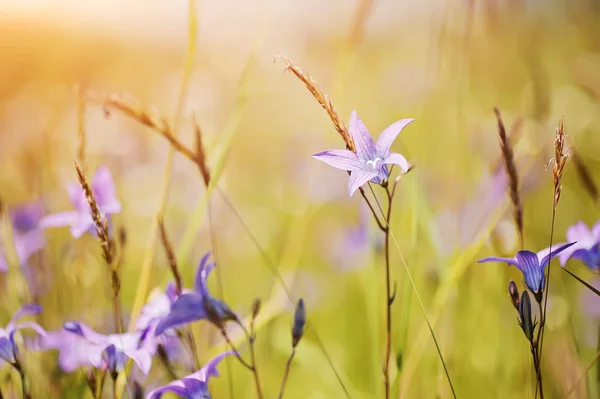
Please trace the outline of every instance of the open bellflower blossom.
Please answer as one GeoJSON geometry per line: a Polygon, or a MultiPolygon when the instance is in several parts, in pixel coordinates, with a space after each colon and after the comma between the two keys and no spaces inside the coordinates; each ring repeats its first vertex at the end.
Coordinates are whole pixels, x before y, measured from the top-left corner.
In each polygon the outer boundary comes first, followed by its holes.
{"type": "Polygon", "coordinates": [[[45,331],[41,326],[34,322],[27,322],[17,323],[19,319],[25,316],[29,316],[39,314],[42,310],[41,306],[34,304],[28,304],[20,307],[15,313],[8,324],[5,328],[0,328],[0,359],[13,364],[16,363],[17,359],[18,349],[14,339],[14,336],[17,331],[21,329],[28,328],[32,329],[42,336],[46,335],[45,331]]]}
{"type": "MultiPolygon", "coordinates": [[[[9,210],[8,212],[12,227],[14,249],[20,266],[26,266],[28,260],[33,254],[43,248],[45,241],[42,230],[38,226],[43,213],[42,205],[35,203],[31,203],[18,206],[9,210]]],[[[8,262],[3,252],[5,246],[10,244],[4,240],[0,249],[0,272],[4,272],[8,271],[8,262]]]]}
{"type": "MultiPolygon", "coordinates": [[[[89,204],[82,189],[78,183],[70,183],[67,187],[68,194],[74,208],[74,210],[55,213],[46,216],[40,221],[40,226],[44,228],[70,226],[70,231],[74,238],[78,238],[86,232],[95,233],[95,227],[89,204]]],[[[109,220],[110,215],[119,213],[121,210],[121,204],[116,195],[116,189],[108,167],[99,167],[96,171],[92,179],[91,188],[100,211],[109,220]]]]}
{"type": "Polygon", "coordinates": [[[126,363],[128,358],[131,358],[146,376],[150,369],[152,361],[152,357],[156,352],[156,344],[151,334],[148,334],[148,330],[119,334],[104,335],[96,332],[82,323],[72,321],[64,324],[63,329],[79,338],[83,338],[87,343],[87,348],[83,349],[87,356],[88,363],[97,368],[107,368],[112,372],[118,372],[122,370],[126,363]]]}
{"type": "Polygon", "coordinates": [[[163,333],[168,329],[202,319],[207,319],[212,322],[217,324],[223,321],[230,320],[235,317],[232,311],[226,304],[210,295],[207,285],[207,280],[210,272],[217,265],[213,262],[209,262],[210,253],[206,253],[200,261],[195,280],[194,292],[183,294],[173,303],[170,313],[159,322],[155,330],[155,335],[158,336],[163,333]]]}
{"type": "Polygon", "coordinates": [[[571,258],[580,260],[593,271],[600,271],[600,220],[590,230],[584,222],[580,222],[568,228],[566,232],[567,241],[572,242],[576,241],[575,245],[570,247],[559,255],[559,261],[563,267],[567,262],[571,258]]]}
{"type": "Polygon", "coordinates": [[[209,377],[213,376],[218,378],[219,374],[217,368],[222,359],[229,355],[236,355],[236,352],[231,351],[227,351],[216,356],[210,360],[199,370],[179,380],[175,380],[164,386],[149,392],[146,399],[160,399],[164,393],[170,392],[175,393],[180,396],[187,399],[212,399],[207,384],[209,377]]]}
{"type": "Polygon", "coordinates": [[[538,295],[544,291],[545,285],[545,268],[548,264],[551,258],[555,257],[563,251],[576,243],[569,243],[560,246],[553,250],[550,255],[548,248],[536,253],[526,250],[519,251],[514,258],[489,257],[479,260],[478,263],[491,262],[503,262],[516,267],[523,273],[527,287],[534,293],[538,295]]]}
{"type": "Polygon", "coordinates": [[[314,154],[313,157],[339,169],[350,171],[349,190],[350,197],[360,187],[370,180],[377,184],[381,184],[387,181],[389,173],[387,164],[397,164],[405,173],[408,169],[408,163],[405,157],[397,153],[391,153],[391,145],[405,126],[414,121],[414,119],[403,119],[392,124],[381,133],[376,143],[372,139],[368,130],[354,110],[351,115],[348,130],[356,149],[356,153],[349,150],[335,149],[327,150],[314,154]]]}

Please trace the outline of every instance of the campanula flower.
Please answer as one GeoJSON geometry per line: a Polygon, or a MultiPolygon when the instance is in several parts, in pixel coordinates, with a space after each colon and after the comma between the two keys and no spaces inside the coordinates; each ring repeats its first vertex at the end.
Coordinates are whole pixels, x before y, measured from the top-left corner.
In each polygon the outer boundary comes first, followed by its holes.
{"type": "Polygon", "coordinates": [[[391,145],[405,126],[415,119],[403,119],[392,124],[382,132],[376,143],[372,139],[368,130],[357,115],[355,110],[351,115],[348,130],[356,148],[356,152],[339,149],[327,150],[314,154],[313,157],[339,169],[350,171],[349,190],[350,197],[360,187],[370,180],[377,184],[382,184],[387,181],[389,173],[387,165],[392,164],[398,165],[405,173],[409,167],[406,158],[400,154],[391,152],[391,145]]]}
{"type": "Polygon", "coordinates": [[[543,250],[537,253],[526,250],[519,251],[514,258],[489,257],[479,260],[478,263],[489,262],[505,262],[518,268],[523,273],[526,285],[536,295],[536,299],[544,290],[545,286],[545,268],[551,259],[566,249],[576,243],[568,243],[554,249],[550,255],[548,249],[543,250]]]}
{"type": "Polygon", "coordinates": [[[35,315],[41,312],[41,306],[34,304],[28,304],[20,307],[13,316],[8,324],[5,328],[0,328],[0,359],[13,364],[16,363],[17,359],[18,349],[14,339],[14,336],[17,331],[24,328],[29,328],[34,330],[42,336],[46,335],[45,330],[35,322],[24,322],[17,324],[19,319],[25,316],[35,315]]]}
{"type": "MultiPolygon", "coordinates": [[[[75,210],[61,212],[48,215],[41,220],[40,225],[44,228],[69,226],[73,237],[78,238],[86,232],[95,233],[95,225],[93,221],[89,204],[82,189],[79,184],[71,183],[67,186],[68,195],[75,210]]],[[[101,213],[109,220],[110,215],[119,213],[121,210],[121,204],[116,195],[116,190],[112,177],[108,168],[104,167],[99,167],[96,171],[92,179],[91,188],[101,213]]]]}
{"type": "Polygon", "coordinates": [[[584,222],[580,222],[568,228],[566,233],[567,241],[572,242],[576,241],[576,244],[564,251],[559,255],[559,259],[562,266],[564,266],[568,260],[572,258],[580,260],[593,271],[600,271],[600,221],[595,224],[591,231],[584,222]]]}
{"type": "Polygon", "coordinates": [[[162,319],[158,324],[155,331],[155,335],[158,336],[167,330],[174,327],[202,319],[206,319],[220,327],[226,320],[235,320],[237,317],[225,303],[211,296],[208,290],[207,283],[208,275],[216,266],[214,262],[209,262],[210,253],[208,253],[201,259],[196,276],[194,292],[183,294],[173,303],[169,315],[162,319]]]}
{"type": "MultiPolygon", "coordinates": [[[[158,292],[150,295],[148,303],[142,307],[140,314],[136,322],[136,330],[143,330],[151,326],[152,322],[158,322],[167,316],[168,316],[171,311],[172,306],[178,298],[175,285],[169,282],[164,292],[158,292]]],[[[185,294],[195,292],[184,288],[183,293],[185,294]]]]}
{"type": "MultiPolygon", "coordinates": [[[[39,223],[43,213],[41,205],[37,203],[31,203],[18,206],[8,210],[9,218],[12,226],[12,230],[14,249],[20,266],[26,266],[28,261],[31,256],[45,245],[45,241],[43,233],[39,227],[39,223]]],[[[8,271],[8,263],[3,251],[3,247],[8,244],[5,240],[0,247],[0,272],[4,272],[8,271]]]]}
{"type": "Polygon", "coordinates": [[[213,376],[218,378],[219,374],[217,368],[222,359],[229,355],[236,355],[236,352],[228,351],[216,356],[205,364],[200,370],[181,379],[173,381],[166,385],[152,391],[148,394],[147,399],[160,399],[164,393],[171,392],[187,399],[212,399],[207,385],[209,377],[213,376]]]}
{"type": "Polygon", "coordinates": [[[87,354],[88,363],[97,368],[107,368],[112,372],[118,372],[122,370],[128,358],[132,359],[144,374],[148,374],[151,366],[152,357],[156,352],[156,343],[152,335],[148,334],[148,330],[119,334],[104,335],[96,332],[84,324],[73,321],[63,324],[63,329],[78,339],[83,338],[87,343],[87,347],[84,352],[87,354]]]}

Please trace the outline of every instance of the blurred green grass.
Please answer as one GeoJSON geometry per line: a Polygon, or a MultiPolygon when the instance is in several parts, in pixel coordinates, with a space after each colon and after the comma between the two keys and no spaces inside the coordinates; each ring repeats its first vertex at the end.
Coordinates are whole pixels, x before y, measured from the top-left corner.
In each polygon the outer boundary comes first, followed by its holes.
{"type": "MultiPolygon", "coordinates": [[[[467,226],[439,226],[435,216],[445,210],[453,211],[474,198],[477,185],[500,154],[492,108],[498,105],[507,124],[523,117],[523,132],[516,151],[539,183],[525,197],[525,246],[534,250],[548,246],[553,178],[543,168],[551,156],[555,124],[564,112],[568,138],[591,171],[599,169],[598,115],[600,48],[597,9],[585,1],[515,4],[488,1],[472,8],[430,2],[431,10],[408,18],[388,3],[374,4],[358,42],[348,40],[355,20],[338,18],[329,36],[310,27],[282,35],[271,25],[247,80],[247,107],[238,125],[220,184],[269,256],[283,272],[297,270],[292,292],[307,299],[309,320],[315,327],[354,398],[381,397],[381,360],[384,322],[382,256],[373,250],[371,261],[354,271],[343,271],[329,260],[327,242],[357,222],[360,199],[346,197],[346,176],[309,159],[313,152],[342,145],[329,120],[300,82],[271,59],[284,52],[313,76],[330,96],[344,120],[355,108],[374,136],[397,118],[414,117],[417,121],[404,131],[394,147],[418,166],[401,184],[392,227],[429,314],[440,314],[435,329],[459,397],[533,397],[532,364],[505,291],[510,278],[521,281],[518,272],[501,265],[475,265],[475,260],[499,251],[486,237],[498,220],[512,220],[506,198],[482,226],[483,239],[442,253],[431,237],[455,243],[454,233],[467,226]],[[403,22],[381,18],[386,12],[403,22]]],[[[128,42],[94,33],[74,35],[66,26],[50,21],[36,25],[18,20],[0,27],[0,49],[4,55],[0,70],[0,196],[7,205],[41,197],[50,211],[69,206],[63,182],[76,179],[72,164],[77,146],[74,82],[105,92],[128,92],[168,117],[176,102],[185,49],[185,35],[178,44],[128,42]]],[[[106,120],[100,108],[89,104],[86,115],[89,166],[108,164],[116,180],[124,211],[116,221],[128,230],[128,243],[123,273],[123,306],[128,312],[133,302],[150,224],[159,200],[157,177],[161,175],[169,146],[160,137],[115,112],[106,120]]],[[[100,330],[111,328],[109,286],[94,239],[87,237],[76,242],[63,230],[48,232],[49,244],[38,260],[52,271],[51,289],[41,297],[43,326],[56,329],[68,318],[82,319],[100,330]]],[[[276,281],[237,219],[216,194],[210,207],[213,235],[206,218],[182,267],[186,283],[191,286],[196,260],[211,248],[222,271],[226,297],[236,311],[247,313],[254,297],[268,298],[276,281]]],[[[213,149],[236,106],[240,76],[258,32],[236,47],[219,47],[219,38],[203,31],[180,127],[182,141],[192,143],[191,112],[195,114],[213,149]]],[[[579,303],[582,287],[554,272],[545,362],[546,382],[551,397],[560,397],[575,384],[595,352],[594,336],[597,323],[582,314],[579,303]]],[[[405,397],[448,397],[450,392],[421,313],[410,291],[398,254],[393,254],[394,274],[400,290],[394,308],[394,350],[403,359],[397,380],[405,397]]],[[[288,398],[343,398],[343,393],[310,333],[300,347],[286,390],[288,398]]],[[[205,195],[195,166],[177,155],[165,219],[175,243],[180,241],[196,203],[205,195]]],[[[258,339],[259,363],[268,398],[276,394],[289,347],[291,307],[262,326],[258,339]]],[[[568,164],[556,224],[556,241],[563,241],[566,228],[580,219],[590,223],[599,218],[596,206],[589,198],[573,169],[568,164]]],[[[51,378],[54,360],[51,354],[28,354],[26,365],[36,372],[36,393],[47,392],[53,384],[62,384],[61,397],[80,397],[73,387],[82,374],[51,378]]],[[[233,373],[236,397],[254,397],[251,376],[234,362],[233,373]]],[[[170,276],[162,251],[157,249],[149,287],[162,286],[170,276]]],[[[2,295],[7,317],[15,309],[14,276],[4,276],[2,295]]],[[[201,323],[196,329],[203,360],[218,336],[201,323]]],[[[219,378],[211,382],[214,397],[226,397],[229,388],[224,364],[219,378]]],[[[594,397],[597,391],[592,382],[576,393],[577,397],[594,397]]],[[[517,251],[517,241],[508,239],[505,256],[517,251]]],[[[592,278],[581,266],[573,266],[581,275],[592,278]]],[[[330,12],[315,5],[314,14],[330,12]]]]}

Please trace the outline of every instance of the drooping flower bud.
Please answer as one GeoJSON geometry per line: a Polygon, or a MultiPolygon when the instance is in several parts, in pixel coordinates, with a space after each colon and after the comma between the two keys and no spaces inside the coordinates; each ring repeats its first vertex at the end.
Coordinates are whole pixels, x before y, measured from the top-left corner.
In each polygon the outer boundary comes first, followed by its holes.
{"type": "Polygon", "coordinates": [[[261,302],[260,298],[256,298],[253,302],[252,309],[252,318],[255,319],[256,319],[260,311],[261,307],[261,302]]]}
{"type": "Polygon", "coordinates": [[[509,283],[508,290],[513,305],[518,312],[519,309],[519,294],[518,289],[516,284],[512,279],[509,283]]]}
{"type": "Polygon", "coordinates": [[[229,321],[237,321],[238,319],[237,315],[233,312],[227,304],[222,301],[210,296],[205,296],[202,301],[208,320],[220,329],[223,329],[226,322],[229,321]]]}
{"type": "Polygon", "coordinates": [[[292,331],[292,344],[294,348],[296,347],[302,337],[303,336],[306,322],[306,314],[305,307],[303,299],[300,299],[297,304],[295,309],[294,320],[292,331]]]}

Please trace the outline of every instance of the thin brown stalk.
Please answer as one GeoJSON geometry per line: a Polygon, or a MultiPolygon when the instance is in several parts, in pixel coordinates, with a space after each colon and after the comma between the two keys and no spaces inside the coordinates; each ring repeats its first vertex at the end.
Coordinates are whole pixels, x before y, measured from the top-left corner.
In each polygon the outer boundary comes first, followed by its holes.
{"type": "MultiPolygon", "coordinates": [[[[255,329],[255,320],[258,314],[260,306],[260,303],[254,307],[250,324],[250,330],[247,336],[249,342],[251,359],[253,370],[254,379],[256,391],[259,398],[263,397],[258,370],[256,357],[255,350],[255,342],[256,338],[255,329]]],[[[241,322],[240,325],[246,333],[246,330],[241,322]]]]}
{"type": "Polygon", "coordinates": [[[206,153],[203,144],[202,136],[202,132],[199,125],[194,116],[193,120],[195,141],[195,162],[198,167],[204,182],[205,186],[208,187],[210,182],[210,171],[207,165],[206,160],[206,153]]]}
{"type": "Polygon", "coordinates": [[[354,144],[344,123],[337,113],[329,96],[320,89],[316,81],[309,75],[303,72],[301,68],[293,63],[290,59],[285,56],[281,56],[277,58],[280,58],[286,66],[286,71],[291,71],[304,85],[327,113],[332,121],[336,129],[341,136],[349,150],[354,151],[355,149],[354,144]]]}
{"type": "Polygon", "coordinates": [[[167,257],[168,263],[174,278],[176,287],[177,294],[181,296],[182,290],[182,280],[181,275],[179,271],[175,255],[171,244],[168,238],[164,224],[163,218],[159,218],[158,223],[161,241],[167,257]]]}
{"type": "Polygon", "coordinates": [[[80,87],[77,87],[76,91],[77,95],[77,136],[78,140],[77,145],[77,161],[84,172],[86,171],[86,147],[87,139],[86,141],[85,122],[85,101],[83,97],[82,91],[80,87]]]}
{"type": "Polygon", "coordinates": [[[280,390],[278,397],[278,399],[282,399],[289,374],[291,367],[292,362],[295,355],[296,348],[294,347],[286,363],[286,367],[284,373],[280,390]]]}
{"type": "Polygon", "coordinates": [[[116,261],[115,252],[115,247],[114,242],[109,234],[108,222],[106,218],[100,211],[93,192],[83,172],[76,161],[75,166],[77,174],[78,180],[90,207],[91,215],[95,225],[97,235],[101,248],[103,257],[110,270],[110,276],[113,298],[115,325],[119,333],[123,332],[122,328],[119,298],[121,283],[119,272],[119,262],[116,261]]]}
{"type": "MultiPolygon", "coordinates": [[[[555,154],[553,160],[553,176],[554,190],[549,250],[549,255],[552,256],[552,249],[556,211],[560,198],[562,189],[561,182],[565,165],[569,155],[564,153],[565,140],[564,127],[564,114],[556,129],[556,137],[554,143],[555,154]]],[[[541,378],[541,369],[543,342],[545,330],[546,314],[547,304],[550,284],[551,268],[551,256],[548,265],[548,274],[546,279],[546,283],[543,310],[540,303],[540,326],[538,330],[538,368],[537,372],[539,376],[540,393],[542,393],[541,378]]]]}
{"type": "Polygon", "coordinates": [[[353,47],[359,44],[364,34],[364,30],[368,16],[373,8],[374,0],[361,0],[359,5],[354,16],[348,36],[348,44],[353,47]]]}
{"type": "Polygon", "coordinates": [[[514,158],[513,150],[510,138],[507,136],[504,124],[502,120],[500,112],[497,108],[493,108],[497,119],[498,127],[498,131],[501,149],[504,162],[509,181],[509,190],[510,196],[514,209],[514,218],[519,234],[521,248],[523,248],[523,207],[519,191],[519,178],[514,158]]]}
{"type": "Polygon", "coordinates": [[[224,327],[220,329],[222,335],[230,347],[235,353],[235,355],[243,366],[254,372],[254,367],[244,360],[235,345],[231,340],[226,331],[224,327]]]}

